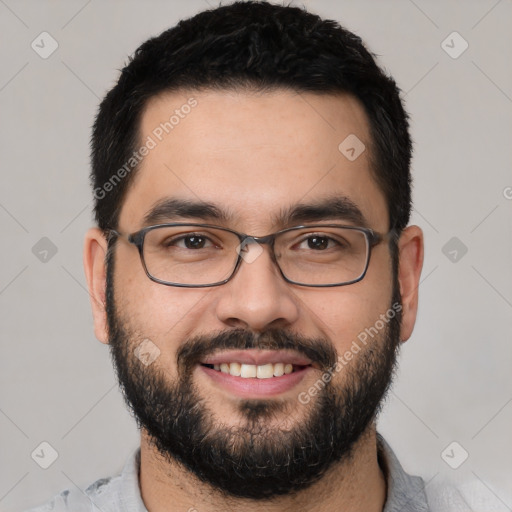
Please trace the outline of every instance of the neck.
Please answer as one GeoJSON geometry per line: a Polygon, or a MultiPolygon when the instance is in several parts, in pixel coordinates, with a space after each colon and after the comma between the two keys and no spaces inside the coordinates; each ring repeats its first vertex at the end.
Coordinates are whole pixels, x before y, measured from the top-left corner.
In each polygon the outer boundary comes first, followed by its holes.
{"type": "Polygon", "coordinates": [[[353,456],[341,463],[333,465],[319,481],[306,489],[292,496],[281,496],[264,502],[253,500],[227,497],[198,480],[193,474],[176,463],[168,463],[150,442],[143,429],[141,437],[141,462],[139,479],[142,498],[149,512],[199,511],[204,512],[244,510],[246,512],[260,511],[263,504],[266,511],[271,512],[299,510],[306,512],[323,512],[335,510],[341,510],[353,512],[382,512],[386,498],[386,482],[378,463],[377,454],[377,443],[375,426],[371,425],[354,446],[353,456]]]}

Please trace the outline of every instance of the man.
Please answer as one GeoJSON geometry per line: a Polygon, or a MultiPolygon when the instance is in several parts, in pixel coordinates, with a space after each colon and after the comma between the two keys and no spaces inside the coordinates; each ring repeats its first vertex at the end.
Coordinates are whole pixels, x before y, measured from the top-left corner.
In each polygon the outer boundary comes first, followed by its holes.
{"type": "Polygon", "coordinates": [[[110,347],[121,387],[141,431],[141,444],[118,477],[98,480],[83,493],[65,491],[51,501],[50,510],[81,510],[172,511],[281,510],[419,511],[434,510],[422,478],[407,476],[389,446],[376,430],[376,416],[391,381],[400,344],[411,337],[418,305],[418,288],[423,260],[423,234],[418,226],[408,226],[411,207],[410,173],[411,145],[407,120],[395,82],[380,69],[359,38],[336,24],[297,8],[252,2],[238,2],[196,15],[141,45],[100,107],[92,137],[92,177],[97,225],[86,234],[83,260],[93,308],[95,336],[110,347]]]}

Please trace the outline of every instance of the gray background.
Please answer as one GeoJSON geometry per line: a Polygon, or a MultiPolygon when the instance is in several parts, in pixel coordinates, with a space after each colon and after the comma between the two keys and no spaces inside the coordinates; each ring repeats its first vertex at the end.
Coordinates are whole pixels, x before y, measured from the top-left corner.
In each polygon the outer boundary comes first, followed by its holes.
{"type": "MultiPolygon", "coordinates": [[[[115,82],[118,70],[142,41],[208,6],[208,1],[26,1],[0,0],[0,95],[1,129],[0,220],[2,243],[0,274],[1,347],[0,370],[0,511],[14,511],[44,501],[64,488],[84,488],[97,478],[117,473],[139,441],[135,424],[126,411],[110,363],[108,348],[95,339],[82,265],[83,234],[91,224],[92,195],[88,185],[90,128],[100,99],[115,82]],[[42,469],[30,456],[46,440],[60,455],[48,469],[42,469]],[[31,48],[32,40],[49,50],[49,40],[41,44],[41,31],[49,32],[60,46],[45,60],[31,48]],[[43,253],[48,244],[47,237],[58,251],[43,253]]],[[[310,0],[302,3],[320,14],[335,19],[361,36],[399,83],[412,119],[412,133],[415,141],[413,221],[425,230],[426,252],[421,284],[419,317],[412,339],[404,346],[399,374],[379,426],[409,472],[420,474],[431,484],[447,478],[476,481],[482,494],[495,501],[497,509],[512,510],[511,427],[512,420],[511,343],[512,294],[511,233],[512,38],[510,1],[416,1],[371,2],[310,0]],[[455,30],[470,46],[456,58],[464,42],[457,36],[445,39],[455,30]],[[457,470],[450,467],[461,462],[465,449],[470,456],[457,470]]]]}

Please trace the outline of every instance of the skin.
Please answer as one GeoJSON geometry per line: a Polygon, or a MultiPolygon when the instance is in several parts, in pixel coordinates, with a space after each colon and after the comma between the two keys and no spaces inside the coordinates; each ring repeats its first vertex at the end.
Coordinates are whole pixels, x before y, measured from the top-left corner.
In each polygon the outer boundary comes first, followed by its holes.
{"type": "MultiPolygon", "coordinates": [[[[320,95],[279,90],[269,93],[214,91],[183,91],[163,94],[149,101],[141,122],[141,141],[192,96],[199,104],[146,156],[121,208],[118,228],[123,234],[141,230],[143,216],[158,200],[168,197],[213,202],[234,214],[225,226],[260,237],[284,227],[271,221],[280,209],[301,202],[316,202],[337,194],[349,197],[362,211],[372,229],[385,234],[390,226],[385,198],[371,174],[367,150],[352,163],[339,152],[338,144],[353,133],[369,147],[369,124],[363,109],[356,99],[346,95],[320,95]]],[[[156,344],[162,353],[156,362],[167,372],[169,381],[177,378],[175,351],[189,337],[237,327],[261,331],[275,326],[313,337],[326,337],[340,354],[344,354],[358,334],[388,309],[392,288],[391,258],[386,242],[373,247],[369,269],[363,281],[347,286],[330,288],[307,288],[285,283],[273,264],[267,246],[255,262],[242,264],[234,278],[226,284],[211,288],[186,289],[152,283],[145,274],[135,247],[121,240],[116,248],[115,295],[119,310],[132,326],[156,344]]],[[[378,511],[383,509],[386,493],[385,481],[377,462],[375,426],[371,424],[356,446],[355,456],[296,497],[283,496],[264,506],[267,511],[300,509],[305,511],[344,510],[378,511]]],[[[150,512],[196,509],[202,512],[217,510],[261,510],[261,503],[223,498],[197,481],[194,476],[177,466],[169,467],[160,457],[142,429],[140,483],[143,500],[150,512]]],[[[417,225],[405,228],[399,241],[400,260],[399,279],[403,311],[400,339],[405,342],[412,334],[418,306],[418,287],[423,261],[423,233],[417,225]]],[[[95,336],[103,343],[109,343],[105,307],[105,264],[106,242],[98,228],[91,228],[85,237],[84,266],[92,302],[95,336]]],[[[234,426],[243,421],[235,407],[237,397],[216,386],[197,368],[193,378],[216,418],[234,426]]],[[[306,411],[296,398],[316,381],[319,375],[312,372],[297,387],[279,397],[290,402],[290,414],[273,418],[276,427],[300,422],[306,411]]],[[[333,377],[342,383],[342,372],[333,377]]],[[[326,217],[324,222],[341,222],[326,217]]]]}

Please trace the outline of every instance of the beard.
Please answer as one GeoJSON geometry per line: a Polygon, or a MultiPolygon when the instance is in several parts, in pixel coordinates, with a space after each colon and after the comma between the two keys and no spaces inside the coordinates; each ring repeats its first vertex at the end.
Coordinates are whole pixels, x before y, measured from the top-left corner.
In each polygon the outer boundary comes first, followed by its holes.
{"type": "MultiPolygon", "coordinates": [[[[169,374],[157,362],[146,366],[133,354],[142,339],[117,310],[114,299],[113,260],[107,263],[106,309],[108,320],[110,350],[123,396],[139,427],[146,431],[150,442],[169,464],[176,463],[215,491],[227,497],[266,500],[303,490],[319,480],[333,464],[349,461],[357,442],[374,422],[392,380],[400,343],[401,308],[389,321],[383,329],[340,370],[343,382],[334,384],[339,379],[334,369],[338,355],[332,343],[324,338],[313,339],[279,329],[268,330],[258,335],[242,328],[184,340],[176,354],[177,378],[170,381],[169,374]],[[307,404],[300,400],[266,399],[241,399],[236,402],[237,412],[242,421],[236,426],[215,418],[214,409],[208,407],[208,393],[201,392],[193,381],[194,370],[204,357],[222,349],[250,349],[291,349],[307,357],[324,371],[332,373],[332,379],[326,383],[318,376],[319,390],[307,404]],[[300,419],[285,427],[283,423],[272,426],[271,420],[280,417],[289,420],[291,412],[297,416],[297,411],[302,412],[300,419]]],[[[401,298],[395,272],[391,305],[401,303],[401,298]]]]}

